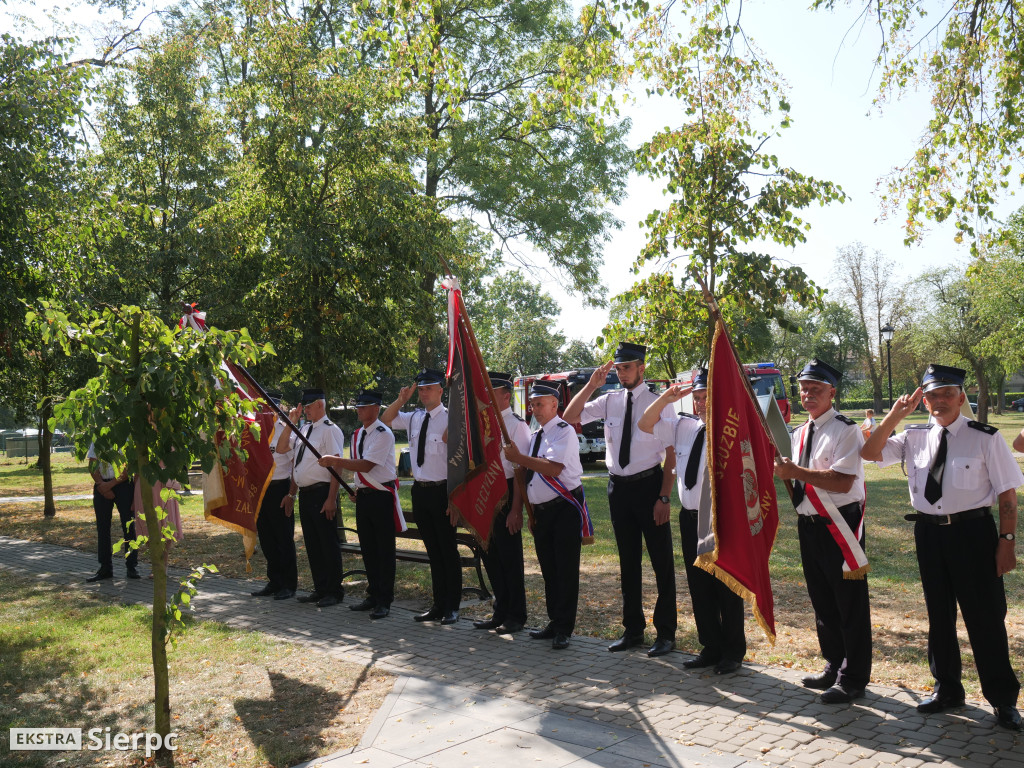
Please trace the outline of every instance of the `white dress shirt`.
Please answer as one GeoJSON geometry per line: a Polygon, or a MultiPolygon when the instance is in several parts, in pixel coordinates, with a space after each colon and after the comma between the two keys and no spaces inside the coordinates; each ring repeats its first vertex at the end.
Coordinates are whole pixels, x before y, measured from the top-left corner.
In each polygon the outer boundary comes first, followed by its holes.
{"type": "MultiPolygon", "coordinates": [[[[849,419],[840,415],[834,408],[830,408],[813,420],[814,430],[808,469],[817,470],[831,470],[856,477],[849,492],[842,493],[831,491],[827,492],[838,508],[854,502],[861,502],[865,499],[864,470],[860,452],[864,442],[862,433],[858,426],[849,419]]],[[[803,439],[811,424],[810,420],[792,432],[791,443],[793,461],[799,461],[802,455],[803,439]]]]}
{"type": "MultiPolygon", "coordinates": [[[[530,432],[529,427],[524,419],[515,414],[510,406],[502,411],[501,415],[504,421],[505,427],[509,436],[510,442],[517,446],[521,446],[524,440],[529,440],[530,436],[530,432]]],[[[514,475],[514,465],[502,454],[502,463],[506,479],[511,479],[514,475]]]]}
{"type": "Polygon", "coordinates": [[[427,413],[424,409],[419,408],[414,411],[398,412],[392,423],[392,430],[406,430],[408,434],[412,474],[415,480],[425,482],[434,482],[447,480],[447,446],[443,439],[443,435],[448,425],[448,410],[440,404],[429,412],[430,420],[427,427],[423,466],[418,466],[418,450],[420,429],[427,413]]]}
{"type": "Polygon", "coordinates": [[[662,419],[655,424],[653,434],[664,446],[673,448],[676,456],[677,493],[682,507],[688,510],[699,510],[704,476],[707,470],[706,457],[706,439],[702,440],[697,447],[700,456],[694,488],[689,489],[685,488],[685,474],[696,437],[704,424],[700,419],[677,414],[675,422],[662,419]]]}
{"type": "Polygon", "coordinates": [[[357,488],[374,486],[359,481],[360,473],[369,480],[382,484],[394,481],[397,477],[394,451],[395,441],[393,432],[378,419],[368,428],[360,427],[353,435],[350,447],[352,458],[373,461],[374,467],[367,472],[355,473],[353,485],[357,488]],[[363,436],[364,429],[366,433],[364,441],[363,436]],[[359,450],[362,442],[362,451],[359,450]]]}
{"type": "Polygon", "coordinates": [[[896,436],[889,437],[882,449],[882,459],[877,463],[883,467],[898,463],[905,457],[912,507],[923,514],[946,515],[993,505],[1001,493],[1024,484],[1024,476],[1001,434],[970,427],[968,419],[961,414],[947,429],[947,452],[942,482],[942,495],[933,506],[925,497],[926,481],[941,439],[942,427],[936,423],[926,426],[912,426],[896,436]]]}
{"type": "MultiPolygon", "coordinates": [[[[274,433],[271,439],[270,446],[274,461],[274,468],[271,480],[275,480],[290,479],[292,472],[292,464],[294,457],[294,452],[291,448],[283,453],[277,450],[277,446],[278,440],[285,430],[289,429],[288,425],[279,418],[274,426],[274,433]]],[[[293,432],[291,439],[296,440],[293,432]]]]}
{"type": "MultiPolygon", "coordinates": [[[[585,404],[581,416],[581,423],[585,424],[600,419],[604,419],[604,432],[606,444],[606,464],[610,474],[628,476],[650,469],[662,463],[665,456],[665,445],[652,434],[640,430],[636,425],[648,406],[658,399],[645,382],[641,382],[638,386],[631,390],[622,389],[613,391],[585,404]],[[628,427],[631,431],[630,460],[626,467],[619,467],[618,460],[622,434],[625,428],[625,414],[629,392],[633,394],[632,420],[628,427]]],[[[660,417],[674,423],[676,415],[671,406],[667,404],[660,417]]]]}
{"type": "MultiPolygon", "coordinates": [[[[320,466],[317,459],[307,447],[304,451],[303,443],[293,431],[290,437],[291,451],[294,457],[292,474],[296,485],[300,488],[323,482],[330,482],[333,478],[328,468],[320,466]]],[[[344,455],[345,438],[340,428],[325,417],[318,421],[306,424],[300,429],[321,455],[344,455]]]]}
{"type": "MultiPolygon", "coordinates": [[[[541,434],[541,441],[536,456],[563,465],[563,471],[556,477],[570,492],[580,486],[583,472],[579,454],[579,444],[577,434],[572,426],[560,418],[553,418],[543,427],[531,435],[527,434],[520,438],[524,442],[518,442],[517,446],[522,453],[528,456],[533,455],[533,444],[537,434],[541,434]]],[[[561,495],[546,484],[541,473],[535,472],[527,487],[527,497],[530,503],[535,505],[553,500],[561,495]]]]}

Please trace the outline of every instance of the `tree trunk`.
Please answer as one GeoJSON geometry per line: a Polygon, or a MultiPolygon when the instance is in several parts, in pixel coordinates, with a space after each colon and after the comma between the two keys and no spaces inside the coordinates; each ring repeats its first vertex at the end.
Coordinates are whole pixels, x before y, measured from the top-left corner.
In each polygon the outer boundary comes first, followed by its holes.
{"type": "Polygon", "coordinates": [[[44,500],[44,518],[50,518],[55,517],[55,504],[53,496],[52,463],[52,433],[49,422],[53,415],[53,403],[49,391],[49,378],[50,372],[48,355],[45,350],[40,352],[40,368],[39,385],[40,405],[38,410],[39,426],[39,452],[38,465],[42,472],[43,478],[44,500]]]}
{"type": "MultiPolygon", "coordinates": [[[[167,576],[166,549],[162,537],[163,520],[159,520],[153,502],[153,487],[147,476],[149,463],[148,434],[150,427],[147,419],[143,418],[131,427],[136,446],[135,462],[145,518],[149,534],[148,548],[153,572],[153,592],[151,650],[154,678],[154,702],[155,730],[161,737],[161,748],[156,752],[157,764],[164,766],[173,766],[174,753],[166,748],[166,738],[170,731],[169,676],[166,647],[166,624],[167,576]]],[[[140,357],[139,338],[141,315],[135,315],[133,323],[130,353],[132,371],[138,368],[140,357]]]]}
{"type": "Polygon", "coordinates": [[[975,374],[979,389],[978,396],[976,420],[984,424],[988,424],[988,397],[989,385],[988,378],[983,360],[980,360],[972,365],[975,374]]]}

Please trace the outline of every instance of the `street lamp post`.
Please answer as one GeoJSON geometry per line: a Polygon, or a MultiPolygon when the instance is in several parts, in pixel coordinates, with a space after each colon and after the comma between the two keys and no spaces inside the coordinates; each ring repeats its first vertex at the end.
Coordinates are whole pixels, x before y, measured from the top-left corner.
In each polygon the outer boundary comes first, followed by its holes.
{"type": "Polygon", "coordinates": [[[889,402],[888,410],[891,410],[893,404],[892,385],[891,354],[891,341],[893,337],[895,329],[888,323],[880,329],[881,337],[885,340],[887,349],[888,388],[889,402]]]}

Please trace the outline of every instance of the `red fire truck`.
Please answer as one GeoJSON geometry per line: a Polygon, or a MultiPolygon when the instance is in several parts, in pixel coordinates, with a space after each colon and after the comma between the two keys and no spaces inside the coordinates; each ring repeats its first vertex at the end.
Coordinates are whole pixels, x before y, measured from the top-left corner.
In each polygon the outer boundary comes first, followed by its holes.
{"type": "MultiPolygon", "coordinates": [[[[770,362],[761,362],[753,364],[744,364],[743,368],[748,377],[755,395],[761,396],[773,393],[779,408],[786,423],[790,423],[791,411],[783,376],[774,363],[770,362]]],[[[688,384],[692,382],[693,372],[688,370],[677,377],[678,382],[688,384]]]]}

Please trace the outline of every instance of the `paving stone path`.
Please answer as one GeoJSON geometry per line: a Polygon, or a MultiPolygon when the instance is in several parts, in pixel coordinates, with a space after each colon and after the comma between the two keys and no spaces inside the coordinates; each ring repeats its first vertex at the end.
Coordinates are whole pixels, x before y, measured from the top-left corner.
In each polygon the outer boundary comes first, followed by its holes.
{"type": "MultiPolygon", "coordinates": [[[[603,766],[607,768],[785,766],[990,766],[1024,768],[1024,738],[998,728],[988,705],[975,701],[958,711],[925,718],[913,709],[926,693],[888,686],[870,685],[867,696],[852,706],[829,707],[800,685],[798,671],[750,664],[731,677],[683,669],[684,653],[649,659],[641,649],[611,655],[602,639],[574,637],[568,651],[553,651],[547,642],[530,640],[524,631],[510,638],[476,630],[466,619],[448,627],[411,621],[420,604],[395,604],[389,618],[375,622],[343,605],[322,610],[295,602],[258,599],[248,595],[258,582],[214,576],[205,578],[193,608],[196,618],[216,620],[237,628],[254,629],[353,662],[376,665],[401,677],[357,749],[308,763],[331,768],[361,765],[383,768],[431,765],[452,768],[535,764],[544,768],[603,766]]],[[[96,591],[131,604],[151,600],[151,581],[125,581],[115,565],[115,579],[88,586],[82,581],[96,569],[95,557],[86,552],[0,536],[0,567],[59,584],[96,591]]]]}

